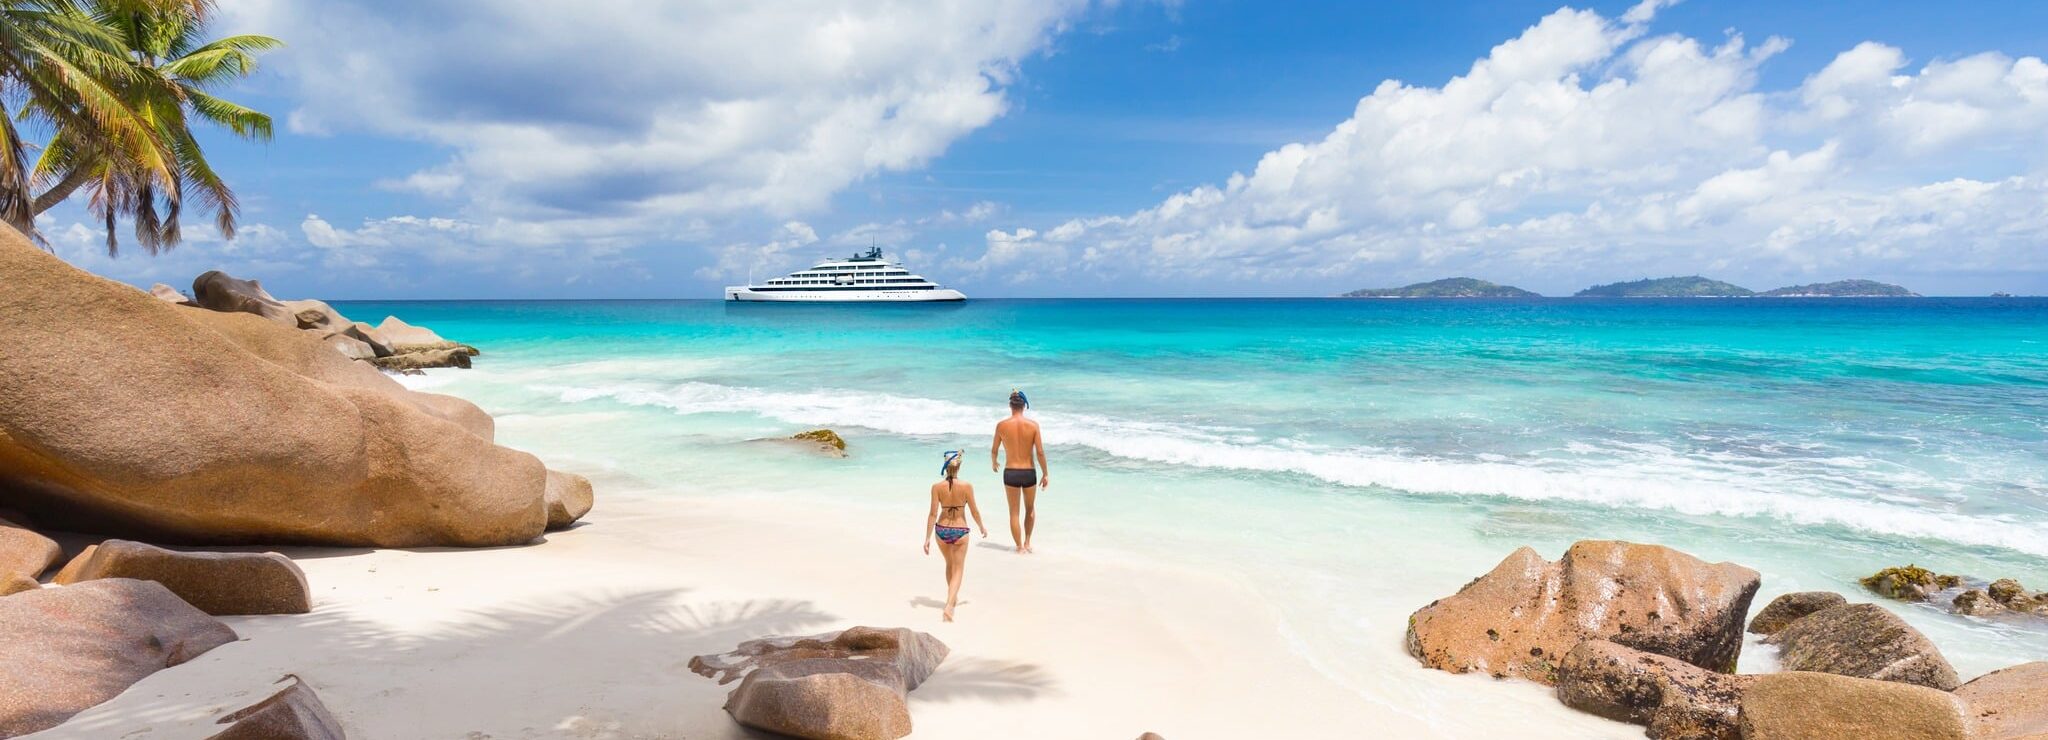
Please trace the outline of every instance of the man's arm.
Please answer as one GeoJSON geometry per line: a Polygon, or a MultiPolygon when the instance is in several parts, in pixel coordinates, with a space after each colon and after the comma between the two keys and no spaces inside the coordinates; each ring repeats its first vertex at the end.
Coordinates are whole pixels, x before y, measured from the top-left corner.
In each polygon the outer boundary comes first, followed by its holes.
{"type": "Polygon", "coordinates": [[[1036,449],[1037,458],[1040,475],[1039,483],[1041,488],[1047,487],[1049,483],[1049,466],[1047,462],[1046,453],[1042,437],[1042,428],[1035,428],[1033,432],[1033,443],[1036,449]]]}
{"type": "Polygon", "coordinates": [[[991,459],[992,471],[1000,473],[1002,469],[999,457],[1002,443],[1001,424],[999,423],[994,434],[991,449],[991,459]]]}

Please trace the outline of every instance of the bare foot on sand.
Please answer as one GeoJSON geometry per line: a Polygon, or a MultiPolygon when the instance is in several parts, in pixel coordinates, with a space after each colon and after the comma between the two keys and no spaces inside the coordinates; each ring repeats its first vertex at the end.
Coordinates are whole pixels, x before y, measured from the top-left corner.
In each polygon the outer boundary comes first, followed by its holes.
{"type": "Polygon", "coordinates": [[[949,623],[954,622],[954,606],[948,604],[943,611],[942,618],[943,622],[949,623]]]}

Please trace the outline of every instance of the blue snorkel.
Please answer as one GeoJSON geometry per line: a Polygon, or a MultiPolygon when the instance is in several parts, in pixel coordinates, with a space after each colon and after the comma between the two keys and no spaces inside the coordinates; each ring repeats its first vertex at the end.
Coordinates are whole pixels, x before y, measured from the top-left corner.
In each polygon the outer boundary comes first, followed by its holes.
{"type": "Polygon", "coordinates": [[[948,471],[954,464],[957,459],[961,456],[962,452],[958,450],[952,450],[943,452],[944,457],[941,467],[941,473],[942,477],[946,475],[948,471]]]}
{"type": "Polygon", "coordinates": [[[1023,403],[1026,408],[1030,408],[1030,403],[1027,396],[1020,389],[1013,389],[1012,396],[1023,403]]]}

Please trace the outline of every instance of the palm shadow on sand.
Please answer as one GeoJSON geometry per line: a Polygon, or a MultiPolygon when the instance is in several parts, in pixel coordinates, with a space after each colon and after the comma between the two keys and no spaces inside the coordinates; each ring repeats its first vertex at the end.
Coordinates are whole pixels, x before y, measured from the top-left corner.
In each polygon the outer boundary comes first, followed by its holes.
{"type": "MultiPolygon", "coordinates": [[[[278,658],[282,668],[298,674],[315,686],[338,680],[337,671],[373,675],[381,672],[407,677],[387,691],[400,696],[435,672],[421,666],[441,666],[461,675],[463,664],[489,654],[524,656],[501,672],[484,674],[471,667],[466,679],[488,694],[494,685],[507,694],[530,693],[535,686],[592,686],[615,680],[617,674],[639,675],[648,691],[678,705],[678,710],[716,716],[727,689],[689,671],[687,663],[695,655],[728,652],[745,639],[813,632],[839,619],[802,600],[695,601],[685,598],[689,589],[653,589],[533,600],[459,612],[426,626],[400,627],[335,609],[304,615],[246,618],[235,624],[253,649],[266,650],[267,636],[288,630],[296,640],[310,640],[278,658]],[[344,669],[306,665],[312,656],[347,656],[344,669]]],[[[190,713],[189,701],[205,701],[171,692],[152,701],[125,704],[117,711],[85,712],[63,727],[81,737],[112,737],[166,717],[190,713]]],[[[327,704],[353,735],[374,736],[367,726],[390,730],[379,723],[380,706],[343,702],[327,696],[327,704]]],[[[574,727],[600,719],[570,698],[561,706],[559,727],[574,727]]],[[[484,711],[484,707],[459,707],[454,715],[484,711]]]]}
{"type": "Polygon", "coordinates": [[[948,657],[931,677],[909,695],[913,705],[920,701],[935,701],[976,700],[1010,702],[1025,701],[1056,691],[1056,682],[1047,671],[1035,664],[986,658],[948,657]]]}

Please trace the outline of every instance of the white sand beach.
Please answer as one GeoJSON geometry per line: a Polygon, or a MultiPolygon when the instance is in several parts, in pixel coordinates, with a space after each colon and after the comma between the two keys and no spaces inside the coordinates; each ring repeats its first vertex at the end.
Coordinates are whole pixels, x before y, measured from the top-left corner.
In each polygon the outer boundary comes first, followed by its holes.
{"type": "Polygon", "coordinates": [[[1150,730],[1169,738],[1318,737],[1426,737],[1491,729],[1527,737],[1640,737],[1640,729],[1579,714],[1556,703],[1542,686],[1427,670],[1400,654],[1398,631],[1382,636],[1394,681],[1412,686],[1413,704],[1379,705],[1319,674],[1244,583],[1153,564],[1097,561],[1043,546],[1025,558],[981,540],[971,552],[959,623],[940,623],[940,560],[917,551],[918,511],[887,519],[857,505],[834,509],[745,497],[685,498],[625,489],[616,478],[597,481],[607,493],[581,525],[529,547],[471,550],[289,550],[312,581],[316,603],[312,615],[228,618],[244,639],[150,678],[38,738],[203,738],[218,730],[213,719],[268,695],[271,680],[294,673],[311,684],[353,738],[734,738],[753,737],[720,709],[727,689],[688,670],[692,655],[730,650],[739,641],[774,634],[806,634],[856,625],[907,626],[935,633],[953,650],[936,675],[910,696],[917,737],[1128,738],[1150,730]]]}

